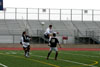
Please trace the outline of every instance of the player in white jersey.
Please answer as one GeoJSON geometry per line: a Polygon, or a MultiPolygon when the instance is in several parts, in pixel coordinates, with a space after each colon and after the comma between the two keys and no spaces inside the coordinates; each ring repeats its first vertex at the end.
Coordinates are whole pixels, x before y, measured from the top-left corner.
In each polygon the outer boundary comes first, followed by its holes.
{"type": "Polygon", "coordinates": [[[25,30],[22,34],[20,45],[21,43],[23,45],[23,49],[25,53],[25,56],[28,57],[29,57],[30,45],[30,43],[31,37],[27,35],[26,34],[25,30]]]}
{"type": "Polygon", "coordinates": [[[52,25],[49,25],[49,26],[46,30],[44,34],[44,37],[48,39],[49,39],[50,35],[54,34],[52,33],[57,33],[58,35],[58,32],[54,32],[52,29],[52,25]]]}

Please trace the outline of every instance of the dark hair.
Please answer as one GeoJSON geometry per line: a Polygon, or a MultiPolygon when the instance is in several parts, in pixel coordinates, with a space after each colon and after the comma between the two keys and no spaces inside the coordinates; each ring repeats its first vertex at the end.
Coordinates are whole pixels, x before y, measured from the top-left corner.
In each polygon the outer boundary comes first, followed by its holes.
{"type": "Polygon", "coordinates": [[[53,36],[56,37],[56,33],[53,33],[53,36]]]}
{"type": "Polygon", "coordinates": [[[49,27],[52,27],[52,25],[49,25],[49,27]]]}
{"type": "Polygon", "coordinates": [[[22,34],[23,37],[26,32],[25,30],[22,34]]]}

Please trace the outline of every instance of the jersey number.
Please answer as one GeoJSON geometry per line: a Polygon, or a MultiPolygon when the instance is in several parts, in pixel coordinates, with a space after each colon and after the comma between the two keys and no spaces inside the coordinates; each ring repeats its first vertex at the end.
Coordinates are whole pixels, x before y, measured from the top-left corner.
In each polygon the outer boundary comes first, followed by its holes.
{"type": "Polygon", "coordinates": [[[55,43],[55,39],[51,39],[53,40],[50,42],[55,43]]]}

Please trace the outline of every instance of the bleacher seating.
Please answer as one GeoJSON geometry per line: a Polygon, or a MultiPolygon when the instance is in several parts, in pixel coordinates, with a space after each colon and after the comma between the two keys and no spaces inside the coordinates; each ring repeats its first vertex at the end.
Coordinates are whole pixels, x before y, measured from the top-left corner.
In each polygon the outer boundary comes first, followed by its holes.
{"type": "Polygon", "coordinates": [[[90,21],[83,21],[85,22],[79,21],[71,21],[73,22],[69,21],[62,21],[54,20],[50,21],[44,20],[38,20],[40,21],[36,20],[27,20],[29,21],[23,20],[0,20],[0,34],[21,34],[25,27],[25,23],[27,23],[27,24],[30,28],[33,34],[34,35],[32,36],[37,35],[37,31],[40,30],[45,30],[51,23],[53,25],[53,29],[58,32],[61,34],[59,35],[74,35],[74,31],[78,29],[80,32],[83,32],[81,33],[85,35],[84,31],[85,31],[91,28],[91,29],[95,29],[93,28],[98,29],[100,28],[97,26],[97,24],[100,25],[100,23],[98,22],[95,23],[90,21]],[[43,26],[42,27],[41,22],[45,22],[45,25],[43,26]]]}

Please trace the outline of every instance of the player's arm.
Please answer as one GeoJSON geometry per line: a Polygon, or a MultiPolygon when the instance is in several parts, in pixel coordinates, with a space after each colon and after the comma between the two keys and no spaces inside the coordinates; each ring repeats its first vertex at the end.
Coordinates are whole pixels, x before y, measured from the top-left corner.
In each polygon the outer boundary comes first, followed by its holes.
{"type": "Polygon", "coordinates": [[[50,29],[48,27],[46,30],[47,35],[48,34],[50,34],[50,29]]]}
{"type": "Polygon", "coordinates": [[[48,46],[50,46],[51,42],[51,38],[49,38],[49,42],[48,46]]]}
{"type": "Polygon", "coordinates": [[[62,47],[60,46],[62,45],[58,44],[60,48],[62,47]]]}
{"type": "Polygon", "coordinates": [[[26,34],[27,37],[31,38],[31,36],[27,35],[26,34]]]}
{"type": "Polygon", "coordinates": [[[23,37],[21,37],[20,44],[23,45],[23,37]]]}
{"type": "Polygon", "coordinates": [[[32,36],[26,35],[30,40],[32,40],[32,36]]]}
{"type": "Polygon", "coordinates": [[[32,36],[29,36],[30,40],[32,40],[32,36]]]}
{"type": "Polygon", "coordinates": [[[61,46],[58,40],[57,38],[57,40],[58,44],[61,49],[61,46]]]}

